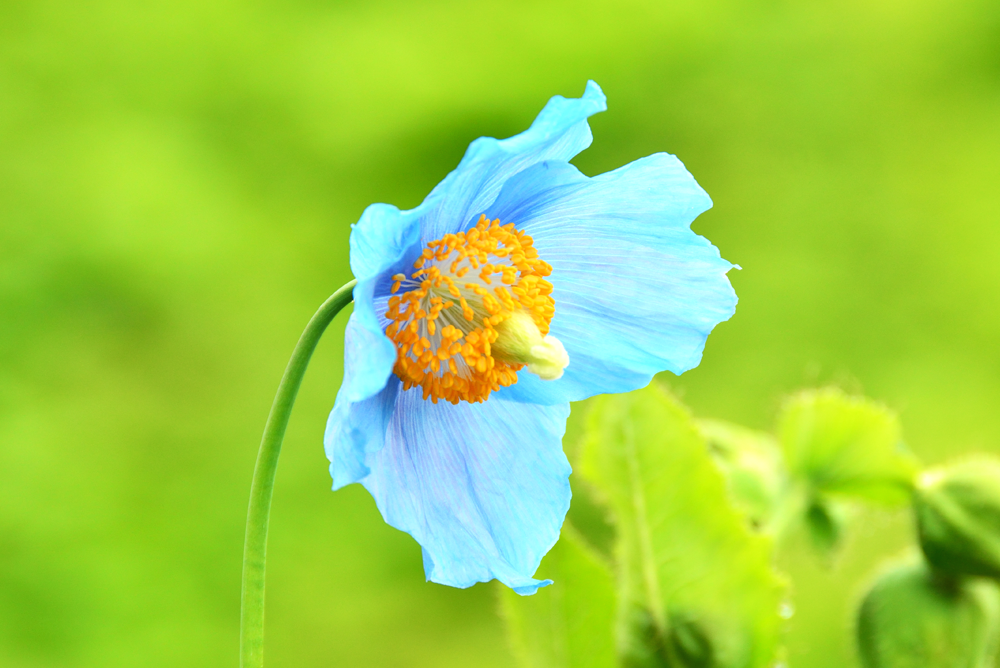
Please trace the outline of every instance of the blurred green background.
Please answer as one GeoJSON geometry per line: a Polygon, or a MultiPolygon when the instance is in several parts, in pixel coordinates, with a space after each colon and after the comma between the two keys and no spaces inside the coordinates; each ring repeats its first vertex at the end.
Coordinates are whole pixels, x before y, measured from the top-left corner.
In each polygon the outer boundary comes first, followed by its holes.
{"type": "MultiPolygon", "coordinates": [[[[668,382],[698,414],[768,428],[784,392],[829,381],[880,399],[901,412],[908,444],[927,461],[1000,446],[1000,8],[995,0],[436,2],[207,1],[7,0],[0,4],[0,665],[14,667],[236,666],[242,537],[250,475],[264,419],[291,348],[314,307],[348,278],[348,228],[370,201],[413,207],[459,160],[469,141],[481,135],[507,136],[524,130],[551,94],[578,96],[593,77],[609,96],[609,111],[592,119],[596,143],[575,162],[590,175],[656,151],[676,153],[713,197],[716,206],[694,225],[744,270],[731,276],[741,300],[736,316],[711,335],[702,367],[668,382]]],[[[343,317],[320,346],[293,418],[278,476],[269,555],[268,655],[270,666],[512,666],[491,585],[461,591],[424,583],[419,548],[409,537],[386,526],[362,488],[331,493],[321,433],[340,380],[343,317]]],[[[785,558],[798,611],[789,623],[788,658],[793,668],[853,666],[849,609],[870,569],[909,541],[906,515],[869,513],[832,567],[795,548],[785,558]]]]}

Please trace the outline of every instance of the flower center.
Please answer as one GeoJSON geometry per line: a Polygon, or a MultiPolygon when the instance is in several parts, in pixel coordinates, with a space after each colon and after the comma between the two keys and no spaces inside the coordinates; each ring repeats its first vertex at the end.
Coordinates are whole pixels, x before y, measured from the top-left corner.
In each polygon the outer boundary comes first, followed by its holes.
{"type": "Polygon", "coordinates": [[[482,216],[474,228],[428,243],[410,277],[396,273],[385,317],[390,321],[385,333],[398,347],[394,371],[407,389],[421,385],[425,400],[484,402],[491,392],[517,383],[517,371],[524,367],[546,380],[558,378],[569,361],[561,342],[547,335],[555,307],[551,284],[544,278],[551,273],[551,266],[539,258],[531,237],[509,225],[482,216]]]}

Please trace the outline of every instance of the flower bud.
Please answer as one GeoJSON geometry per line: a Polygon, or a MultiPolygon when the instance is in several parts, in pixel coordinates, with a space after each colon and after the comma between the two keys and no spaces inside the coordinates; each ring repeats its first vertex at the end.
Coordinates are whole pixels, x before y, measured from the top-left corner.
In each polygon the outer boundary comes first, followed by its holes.
{"type": "Polygon", "coordinates": [[[951,576],[978,575],[1000,578],[1000,463],[996,459],[981,457],[930,470],[919,476],[914,496],[914,506],[921,546],[928,561],[934,569],[951,576]]]}
{"type": "Polygon", "coordinates": [[[950,579],[931,571],[923,562],[899,565],[884,573],[866,596],[859,611],[857,634],[859,652],[864,668],[987,668],[993,665],[1000,612],[1000,594],[995,583],[982,579],[950,579]]]}

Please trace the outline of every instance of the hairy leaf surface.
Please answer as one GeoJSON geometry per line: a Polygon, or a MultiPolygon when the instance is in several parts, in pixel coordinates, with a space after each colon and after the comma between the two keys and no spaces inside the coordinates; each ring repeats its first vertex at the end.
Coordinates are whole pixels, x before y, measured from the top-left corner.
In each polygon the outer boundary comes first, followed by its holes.
{"type": "Polygon", "coordinates": [[[501,587],[501,604],[516,655],[524,668],[612,668],[617,667],[614,637],[615,591],[611,568],[588,547],[573,528],[567,525],[563,529],[560,540],[543,560],[537,576],[553,579],[555,583],[530,596],[520,596],[505,587],[501,587]]]}
{"type": "Polygon", "coordinates": [[[590,415],[578,472],[606,497],[616,524],[616,553],[620,607],[617,620],[619,649],[625,666],[693,666],[745,668],[770,666],[777,655],[781,622],[778,613],[784,585],[771,566],[771,544],[767,537],[751,532],[740,511],[732,505],[725,481],[713,461],[705,441],[687,411],[657,385],[624,395],[599,397],[590,415]]]}
{"type": "Polygon", "coordinates": [[[916,460],[903,446],[900,427],[896,415],[885,407],[864,398],[849,396],[837,389],[823,389],[798,393],[787,401],[778,420],[777,434],[788,466],[794,476],[808,484],[814,494],[832,493],[889,504],[905,504],[908,500],[918,466],[916,460]]]}
{"type": "Polygon", "coordinates": [[[711,454],[726,478],[730,494],[737,507],[745,513],[752,526],[756,528],[763,528],[770,524],[775,515],[787,482],[781,451],[775,438],[769,434],[719,420],[697,420],[697,426],[707,442],[711,454]]]}

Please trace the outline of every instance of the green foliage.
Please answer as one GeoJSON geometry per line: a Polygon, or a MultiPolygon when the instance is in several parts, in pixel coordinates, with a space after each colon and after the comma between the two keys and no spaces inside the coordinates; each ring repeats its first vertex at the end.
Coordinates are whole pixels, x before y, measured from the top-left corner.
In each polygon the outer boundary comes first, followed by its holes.
{"type": "Polygon", "coordinates": [[[544,558],[538,572],[539,576],[553,579],[556,584],[541,590],[533,596],[523,597],[506,588],[501,589],[501,605],[515,652],[522,666],[526,668],[613,668],[616,664],[614,630],[615,592],[611,568],[587,546],[572,527],[566,526],[563,530],[559,543],[544,558]]]}
{"type": "Polygon", "coordinates": [[[712,461],[705,442],[687,411],[655,384],[631,394],[599,397],[590,413],[578,470],[604,497],[612,511],[617,532],[615,548],[618,579],[618,638],[625,666],[696,666],[741,667],[768,666],[778,649],[780,622],[777,611],[783,590],[782,581],[771,568],[769,539],[752,533],[737,510],[731,506],[724,481],[712,461]]]}
{"type": "Polygon", "coordinates": [[[621,668],[752,668],[772,665],[784,652],[780,641],[783,580],[773,569],[775,539],[796,526],[804,529],[820,554],[832,555],[841,543],[860,500],[892,505],[907,497],[913,502],[927,563],[912,560],[883,572],[860,606],[857,617],[858,651],[867,668],[989,668],[1000,642],[1000,589],[995,581],[970,576],[1000,577],[1000,460],[980,457],[916,474],[916,459],[903,449],[896,415],[871,401],[831,389],[802,392],[787,400],[778,421],[778,437],[715,420],[694,421],[686,409],[655,383],[640,391],[592,399],[584,427],[573,426],[574,506],[569,520],[583,530],[567,527],[562,543],[544,562],[540,575],[556,578],[556,586],[526,601],[506,591],[504,605],[516,646],[525,667],[617,666],[621,668]]]}
{"type": "Polygon", "coordinates": [[[578,476],[573,476],[572,485],[572,503],[566,518],[589,545],[593,549],[609,562],[614,559],[615,528],[608,508],[598,497],[598,492],[585,480],[578,476]]]}
{"type": "Polygon", "coordinates": [[[1000,578],[1000,462],[995,458],[978,457],[927,471],[919,477],[914,496],[914,508],[922,548],[928,561],[937,571],[954,576],[978,575],[1000,578]]]}
{"type": "Polygon", "coordinates": [[[851,509],[847,501],[874,500],[890,504],[905,502],[916,468],[915,459],[902,448],[899,424],[894,414],[869,400],[849,396],[836,389],[828,388],[802,392],[786,400],[778,420],[776,436],[715,420],[700,420],[698,424],[721,471],[725,474],[733,501],[746,515],[753,527],[781,536],[799,525],[804,526],[816,551],[825,557],[830,558],[842,543],[851,509]]]}
{"type": "Polygon", "coordinates": [[[917,469],[916,459],[903,448],[899,421],[891,411],[867,399],[849,396],[836,389],[829,388],[799,393],[786,401],[778,421],[777,433],[785,459],[792,475],[806,484],[811,495],[837,494],[847,497],[897,505],[907,503],[917,469]]]}
{"type": "Polygon", "coordinates": [[[736,506],[745,514],[752,525],[758,528],[767,526],[773,520],[782,496],[786,492],[787,479],[780,449],[773,436],[718,420],[698,420],[697,425],[708,445],[710,451],[726,478],[730,494],[736,506]]]}
{"type": "Polygon", "coordinates": [[[902,446],[898,420],[892,412],[864,398],[850,397],[834,387],[801,392],[787,399],[778,420],[776,436],[716,420],[700,420],[698,424],[721,471],[725,474],[733,502],[745,513],[752,526],[780,537],[798,526],[804,526],[816,551],[829,559],[840,547],[852,509],[849,501],[872,500],[895,506],[906,501],[916,469],[916,461],[902,446]]]}
{"type": "Polygon", "coordinates": [[[973,581],[942,578],[917,561],[896,566],[882,574],[864,599],[859,612],[857,631],[860,655],[865,668],[990,668],[993,664],[1000,621],[1000,594],[995,583],[983,580],[973,581]]]}

